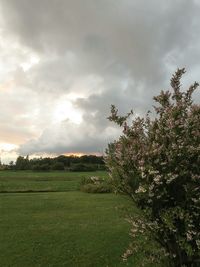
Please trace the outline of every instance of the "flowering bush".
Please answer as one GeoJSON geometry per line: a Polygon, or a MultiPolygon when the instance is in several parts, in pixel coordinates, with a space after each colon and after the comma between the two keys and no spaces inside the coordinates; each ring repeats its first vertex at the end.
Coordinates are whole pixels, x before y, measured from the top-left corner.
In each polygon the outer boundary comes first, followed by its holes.
{"type": "MultiPolygon", "coordinates": [[[[131,217],[128,219],[132,226],[131,234],[133,237],[133,244],[127,251],[124,256],[125,258],[137,249],[134,239],[139,234],[146,233],[146,237],[151,236],[161,244],[161,253],[169,257],[170,266],[191,266],[195,267],[200,266],[200,106],[193,103],[192,98],[192,94],[198,86],[196,82],[185,92],[180,91],[181,87],[180,80],[186,69],[178,69],[172,77],[171,82],[172,92],[168,91],[163,91],[157,96],[153,98],[157,104],[154,108],[156,115],[153,119],[148,113],[144,118],[138,117],[134,118],[131,123],[128,123],[133,113],[132,111],[124,117],[118,115],[118,111],[115,106],[111,106],[111,116],[108,118],[113,121],[123,128],[123,133],[118,140],[108,146],[106,158],[107,167],[109,167],[111,178],[114,183],[116,191],[125,193],[129,195],[139,208],[143,209],[143,215],[140,219],[131,217]]],[[[151,255],[152,260],[155,255],[151,255]]]]}

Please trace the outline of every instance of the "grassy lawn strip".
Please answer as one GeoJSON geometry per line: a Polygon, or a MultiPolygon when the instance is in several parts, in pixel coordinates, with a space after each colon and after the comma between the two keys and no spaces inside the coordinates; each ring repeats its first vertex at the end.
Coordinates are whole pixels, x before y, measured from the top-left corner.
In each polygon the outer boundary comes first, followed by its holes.
{"type": "Polygon", "coordinates": [[[102,171],[103,172],[66,172],[62,171],[48,172],[43,172],[21,171],[0,171],[0,193],[15,193],[20,192],[18,193],[31,192],[62,192],[79,190],[81,178],[85,177],[96,176],[103,177],[107,177],[107,173],[102,171]]]}

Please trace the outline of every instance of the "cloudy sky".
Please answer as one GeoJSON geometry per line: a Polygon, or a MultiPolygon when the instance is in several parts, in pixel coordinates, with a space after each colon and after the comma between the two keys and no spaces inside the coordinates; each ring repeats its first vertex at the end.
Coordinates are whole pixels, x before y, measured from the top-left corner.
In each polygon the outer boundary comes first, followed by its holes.
{"type": "MultiPolygon", "coordinates": [[[[200,82],[200,1],[196,0],[150,0],[9,0],[0,0],[0,156],[3,163],[15,159],[17,155],[55,155],[73,153],[103,153],[107,143],[117,137],[120,131],[105,118],[109,115],[110,104],[115,104],[122,114],[133,108],[136,114],[142,114],[151,108],[153,95],[157,94],[161,89],[168,89],[170,76],[179,67],[186,67],[187,73],[184,79],[185,86],[196,80],[200,82]]],[[[198,103],[200,99],[200,95],[197,91],[195,98],[198,103]]]]}

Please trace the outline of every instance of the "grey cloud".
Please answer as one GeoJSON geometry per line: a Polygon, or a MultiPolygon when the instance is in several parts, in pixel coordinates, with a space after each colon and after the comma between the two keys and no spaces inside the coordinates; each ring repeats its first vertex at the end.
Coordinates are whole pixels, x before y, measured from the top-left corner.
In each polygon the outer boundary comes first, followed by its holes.
{"type": "Polygon", "coordinates": [[[109,127],[105,128],[101,131],[95,127],[95,125],[85,123],[85,121],[83,125],[76,125],[68,121],[65,121],[61,124],[56,124],[52,125],[45,129],[42,135],[37,139],[32,139],[26,143],[20,146],[19,153],[23,155],[31,154],[46,153],[52,154],[73,153],[81,153],[79,152],[88,153],[103,153],[105,149],[105,145],[119,135],[118,129],[113,128],[109,127]]]}
{"type": "MultiPolygon", "coordinates": [[[[176,68],[185,66],[189,71],[186,83],[199,79],[199,46],[200,42],[199,31],[200,20],[199,15],[200,7],[196,1],[178,0],[163,1],[157,0],[150,1],[140,0],[104,0],[100,1],[84,0],[61,0],[57,1],[49,0],[36,0],[32,1],[22,0],[1,0],[5,30],[17,40],[23,49],[27,48],[39,55],[40,62],[23,75],[15,74],[19,81],[17,91],[22,85],[35,95],[36,105],[30,103],[30,107],[39,109],[38,121],[34,120],[32,122],[40,133],[38,137],[22,144],[18,152],[26,154],[40,152],[58,153],[75,151],[94,152],[105,146],[108,141],[117,136],[118,132],[106,118],[109,114],[110,104],[116,104],[123,114],[133,108],[136,113],[143,114],[151,108],[153,95],[157,94],[161,89],[168,88],[171,74],[176,68]],[[80,125],[73,125],[69,122],[55,126],[51,122],[51,110],[54,106],[55,100],[71,93],[83,94],[82,96],[72,101],[73,106],[82,111],[83,121],[80,125]],[[85,79],[93,82],[82,82],[85,79]]],[[[195,95],[198,102],[200,97],[199,93],[195,95]]]]}
{"type": "Polygon", "coordinates": [[[155,0],[148,3],[145,1],[132,1],[128,0],[122,1],[77,1],[72,0],[64,1],[42,1],[36,0],[31,2],[24,0],[7,0],[3,6],[5,8],[7,25],[12,31],[16,32],[24,44],[44,53],[48,51],[62,55],[67,50],[72,50],[88,65],[95,71],[94,66],[98,70],[111,59],[127,66],[132,71],[134,75],[144,78],[159,75],[156,73],[162,73],[161,68],[164,62],[162,62],[163,56],[171,51],[182,49],[182,53],[191,45],[191,38],[197,39],[193,31],[198,13],[199,8],[194,1],[178,0],[160,4],[160,1],[155,0]]]}

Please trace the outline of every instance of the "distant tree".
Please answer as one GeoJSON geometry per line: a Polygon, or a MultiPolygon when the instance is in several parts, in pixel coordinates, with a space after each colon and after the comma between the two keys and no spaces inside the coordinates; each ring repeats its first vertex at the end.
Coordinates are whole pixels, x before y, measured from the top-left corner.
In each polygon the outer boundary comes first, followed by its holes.
{"type": "Polygon", "coordinates": [[[70,157],[64,156],[65,155],[61,155],[57,157],[54,159],[54,160],[58,162],[60,162],[64,164],[64,166],[69,167],[70,167],[70,157]]]}
{"type": "MultiPolygon", "coordinates": [[[[30,159],[29,158],[28,154],[26,157],[19,156],[16,161],[15,168],[17,170],[41,170],[45,165],[47,169],[57,169],[62,170],[67,169],[65,170],[70,170],[70,167],[77,164],[82,164],[87,165],[88,171],[89,169],[96,170],[101,170],[105,169],[105,164],[103,158],[104,157],[100,157],[92,155],[86,155],[81,157],[73,156],[69,156],[61,155],[57,157],[53,158],[48,157],[42,158],[43,157],[30,159]]],[[[86,168],[85,166],[84,169],[86,168]]]]}
{"type": "Polygon", "coordinates": [[[104,164],[104,160],[102,156],[90,155],[84,155],[80,157],[80,161],[81,163],[94,164],[104,164]]]}
{"type": "Polygon", "coordinates": [[[75,164],[71,166],[70,171],[77,172],[84,172],[95,171],[96,169],[93,165],[93,164],[88,165],[80,163],[76,164],[75,164]]]}
{"type": "Polygon", "coordinates": [[[19,156],[16,161],[15,166],[16,169],[19,170],[26,170],[30,169],[29,160],[29,156],[27,155],[25,159],[23,156],[19,156]]]}
{"type": "Polygon", "coordinates": [[[52,165],[51,169],[52,167],[52,170],[64,170],[65,168],[65,166],[63,162],[56,162],[52,165]]]}
{"type": "Polygon", "coordinates": [[[37,164],[32,167],[32,170],[35,171],[50,171],[50,165],[45,163],[41,164],[37,164]]]}
{"type": "Polygon", "coordinates": [[[9,164],[9,169],[12,170],[14,169],[14,161],[10,161],[9,164]]]}

